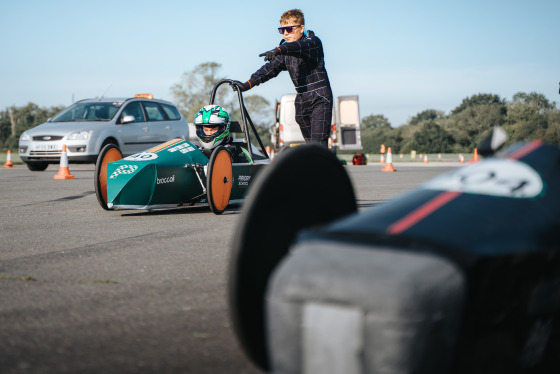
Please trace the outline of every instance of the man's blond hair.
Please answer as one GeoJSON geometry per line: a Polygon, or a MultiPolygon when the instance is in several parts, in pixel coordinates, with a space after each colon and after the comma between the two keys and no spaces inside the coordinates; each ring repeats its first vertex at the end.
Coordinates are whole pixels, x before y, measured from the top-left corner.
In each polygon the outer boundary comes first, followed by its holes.
{"type": "Polygon", "coordinates": [[[297,24],[301,25],[305,25],[304,15],[302,11],[299,9],[293,9],[287,11],[283,13],[280,19],[280,24],[286,24],[291,22],[289,21],[293,21],[297,24]]]}

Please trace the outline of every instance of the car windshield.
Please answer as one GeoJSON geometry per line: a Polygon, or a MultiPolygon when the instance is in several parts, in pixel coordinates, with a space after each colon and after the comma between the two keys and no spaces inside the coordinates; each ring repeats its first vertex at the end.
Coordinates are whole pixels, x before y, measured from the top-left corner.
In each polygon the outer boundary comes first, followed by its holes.
{"type": "Polygon", "coordinates": [[[120,102],[83,102],[81,103],[77,103],[67,108],[52,118],[49,122],[66,122],[89,121],[109,121],[114,117],[122,103],[120,102]]]}

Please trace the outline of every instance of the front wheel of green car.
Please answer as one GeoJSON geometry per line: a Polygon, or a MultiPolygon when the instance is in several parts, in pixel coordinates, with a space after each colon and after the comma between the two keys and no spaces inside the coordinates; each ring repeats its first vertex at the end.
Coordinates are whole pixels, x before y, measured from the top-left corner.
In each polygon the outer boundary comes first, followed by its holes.
{"type": "Polygon", "coordinates": [[[94,180],[96,196],[101,207],[105,210],[110,210],[107,204],[107,165],[112,162],[122,159],[122,154],[119,148],[113,144],[107,144],[101,151],[98,157],[94,174],[94,180]]]}

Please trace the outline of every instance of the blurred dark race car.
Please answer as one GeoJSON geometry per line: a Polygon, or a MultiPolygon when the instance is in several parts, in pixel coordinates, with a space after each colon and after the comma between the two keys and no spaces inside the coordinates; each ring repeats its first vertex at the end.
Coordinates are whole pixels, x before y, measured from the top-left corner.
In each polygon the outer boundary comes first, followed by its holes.
{"type": "Polygon", "coordinates": [[[239,222],[231,254],[229,274],[229,302],[233,324],[240,344],[252,362],[265,371],[282,373],[559,373],[560,366],[560,147],[536,141],[515,145],[496,153],[498,146],[488,140],[484,159],[443,175],[400,197],[358,213],[352,185],[344,169],[331,152],[312,146],[296,147],[281,155],[256,180],[239,222]]]}

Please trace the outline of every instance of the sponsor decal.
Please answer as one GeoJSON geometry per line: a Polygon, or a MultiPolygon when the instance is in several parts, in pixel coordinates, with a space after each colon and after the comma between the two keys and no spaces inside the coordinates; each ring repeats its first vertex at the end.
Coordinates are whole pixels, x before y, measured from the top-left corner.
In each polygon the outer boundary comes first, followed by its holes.
{"type": "Polygon", "coordinates": [[[536,171],[526,164],[515,160],[507,159],[501,160],[491,160],[480,162],[435,179],[424,185],[425,188],[437,190],[450,191],[495,196],[515,198],[532,198],[537,196],[543,192],[543,182],[540,176],[536,171]]]}
{"type": "Polygon", "coordinates": [[[140,153],[134,154],[125,158],[124,159],[124,160],[133,161],[146,161],[153,160],[158,158],[158,155],[154,153],[146,152],[142,152],[140,153]]]}
{"type": "Polygon", "coordinates": [[[175,175],[170,176],[172,177],[157,178],[157,182],[158,186],[160,184],[174,183],[175,179],[175,175]]]}
{"type": "Polygon", "coordinates": [[[251,176],[249,175],[240,175],[238,179],[238,186],[248,186],[249,182],[251,178],[251,176]]]}
{"type": "Polygon", "coordinates": [[[111,174],[110,179],[114,179],[118,177],[118,175],[125,174],[132,174],[138,169],[138,165],[121,165],[111,174]]]}
{"type": "Polygon", "coordinates": [[[191,144],[187,143],[184,143],[179,145],[168,149],[169,152],[174,152],[178,151],[184,154],[195,150],[195,149],[191,144]]]}

